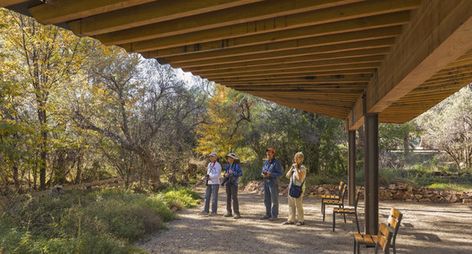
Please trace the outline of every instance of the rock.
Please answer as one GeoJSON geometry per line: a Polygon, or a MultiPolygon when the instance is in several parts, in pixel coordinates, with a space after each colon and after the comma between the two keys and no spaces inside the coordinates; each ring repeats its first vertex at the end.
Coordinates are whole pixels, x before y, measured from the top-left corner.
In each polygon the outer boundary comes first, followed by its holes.
{"type": "Polygon", "coordinates": [[[457,196],[455,194],[451,194],[447,199],[448,202],[453,203],[457,202],[459,200],[457,196]]]}
{"type": "Polygon", "coordinates": [[[466,198],[462,200],[462,203],[465,204],[472,204],[472,198],[466,198]]]}
{"type": "Polygon", "coordinates": [[[396,185],[394,184],[389,184],[388,189],[392,190],[396,189],[396,185]]]}
{"type": "Polygon", "coordinates": [[[56,185],[50,189],[50,193],[48,193],[52,196],[56,196],[59,195],[64,194],[64,190],[62,185],[56,185]]]}

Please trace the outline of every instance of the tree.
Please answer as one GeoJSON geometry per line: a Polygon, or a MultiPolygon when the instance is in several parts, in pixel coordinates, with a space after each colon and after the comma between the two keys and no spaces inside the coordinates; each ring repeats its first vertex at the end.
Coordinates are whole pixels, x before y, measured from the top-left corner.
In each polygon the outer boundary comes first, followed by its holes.
{"type": "Polygon", "coordinates": [[[33,109],[36,113],[36,119],[39,131],[38,141],[40,189],[45,189],[46,185],[46,172],[47,174],[50,141],[51,121],[50,117],[54,110],[54,105],[51,105],[50,100],[62,85],[71,81],[71,77],[78,72],[84,57],[81,53],[86,44],[86,42],[78,38],[71,33],[63,30],[55,26],[42,26],[32,19],[24,16],[8,12],[4,20],[4,28],[2,32],[5,43],[5,49],[9,54],[10,59],[9,63],[6,67],[8,73],[12,73],[9,78],[20,84],[25,92],[25,96],[31,96],[33,109]]]}
{"type": "MultiPolygon", "coordinates": [[[[88,80],[91,92],[76,103],[74,119],[79,127],[92,131],[107,139],[106,144],[111,144],[113,148],[104,150],[104,154],[117,169],[120,174],[129,182],[130,174],[137,173],[142,177],[151,181],[155,188],[160,188],[162,171],[169,167],[179,165],[176,161],[176,154],[182,154],[192,149],[187,145],[195,127],[199,121],[199,116],[204,104],[198,102],[197,91],[189,89],[186,85],[169,66],[161,66],[154,60],[142,60],[139,55],[134,54],[130,55],[117,48],[102,48],[96,51],[88,66],[88,80]],[[129,165],[143,165],[142,169],[138,172],[129,165]],[[122,163],[115,162],[121,157],[122,163]]],[[[175,180],[175,167],[171,172],[171,182],[175,180]]]]}
{"type": "Polygon", "coordinates": [[[236,151],[238,145],[243,139],[244,125],[251,121],[251,103],[249,98],[238,92],[220,85],[216,85],[214,95],[208,100],[207,111],[204,124],[203,123],[197,131],[198,139],[198,144],[196,151],[205,155],[215,150],[223,158],[228,152],[236,151]]]}
{"type": "Polygon", "coordinates": [[[445,151],[456,164],[458,169],[467,168],[472,168],[472,92],[469,87],[465,87],[427,112],[420,116],[417,121],[423,132],[423,146],[431,148],[437,148],[445,151]]]}

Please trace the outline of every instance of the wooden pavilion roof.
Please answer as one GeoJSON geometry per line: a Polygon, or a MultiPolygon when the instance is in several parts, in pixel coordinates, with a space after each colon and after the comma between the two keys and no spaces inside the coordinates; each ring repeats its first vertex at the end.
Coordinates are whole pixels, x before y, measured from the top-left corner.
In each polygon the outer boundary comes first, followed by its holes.
{"type": "Polygon", "coordinates": [[[44,24],[55,24],[70,30],[80,36],[90,36],[107,45],[117,45],[131,52],[138,52],[147,58],[155,58],[161,63],[165,63],[234,89],[252,94],[286,106],[348,120],[351,130],[360,127],[365,113],[379,113],[380,121],[385,122],[402,123],[417,116],[472,81],[472,0],[382,0],[372,1],[350,0],[175,0],[52,0],[44,2],[36,0],[0,0],[0,5],[32,17],[44,24]]]}

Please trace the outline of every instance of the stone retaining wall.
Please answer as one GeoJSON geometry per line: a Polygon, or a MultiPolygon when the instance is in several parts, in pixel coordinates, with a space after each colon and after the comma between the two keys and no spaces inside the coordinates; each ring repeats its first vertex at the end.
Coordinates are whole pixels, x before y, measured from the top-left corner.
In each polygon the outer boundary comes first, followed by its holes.
{"type": "MultiPolygon", "coordinates": [[[[443,191],[439,190],[424,188],[414,188],[413,186],[401,183],[402,184],[391,184],[387,187],[379,187],[379,196],[380,200],[399,200],[409,202],[423,202],[446,203],[457,203],[472,204],[472,192],[443,191]]],[[[323,184],[324,185],[308,186],[306,192],[309,196],[317,196],[325,194],[336,194],[337,185],[333,185],[323,184]]],[[[244,188],[245,191],[252,192],[263,193],[263,185],[261,181],[250,181],[244,188]]],[[[288,184],[281,184],[279,188],[281,190],[280,195],[287,195],[288,189],[288,184]]],[[[358,187],[359,190],[363,190],[363,187],[358,187]]],[[[361,195],[361,199],[363,199],[363,192],[361,195]]]]}

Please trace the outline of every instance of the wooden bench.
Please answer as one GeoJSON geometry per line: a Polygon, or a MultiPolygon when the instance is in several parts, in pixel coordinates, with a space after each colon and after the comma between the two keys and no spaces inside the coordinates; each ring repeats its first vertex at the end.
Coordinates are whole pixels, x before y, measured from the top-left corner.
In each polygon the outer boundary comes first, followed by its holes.
{"type": "MultiPolygon", "coordinates": [[[[392,236],[389,239],[388,246],[387,250],[382,250],[386,253],[389,253],[389,249],[392,248],[394,254],[396,254],[396,237],[398,233],[401,222],[403,215],[398,209],[392,208],[386,224],[388,229],[392,236]]],[[[377,247],[378,243],[378,236],[373,236],[368,234],[354,233],[354,253],[360,253],[360,245],[364,245],[367,247],[377,247]]]]}
{"type": "Polygon", "coordinates": [[[321,210],[323,217],[323,221],[325,221],[325,210],[327,205],[332,205],[340,207],[338,208],[342,208],[344,207],[344,203],[345,197],[347,190],[347,186],[346,184],[342,184],[342,188],[339,194],[339,196],[337,196],[337,199],[323,199],[322,197],[321,204],[321,210]]]}
{"type": "Polygon", "coordinates": [[[333,233],[335,230],[336,218],[336,214],[343,214],[344,216],[344,223],[346,223],[346,215],[354,215],[357,228],[357,232],[360,233],[360,229],[359,224],[357,211],[358,203],[360,196],[361,192],[359,190],[356,195],[356,198],[353,207],[346,208],[346,207],[341,208],[337,207],[333,208],[333,233]]]}
{"type": "Polygon", "coordinates": [[[320,196],[322,201],[324,200],[331,199],[338,200],[341,192],[344,187],[344,185],[347,185],[342,181],[340,181],[337,191],[337,194],[330,194],[322,195],[320,196]]]}

